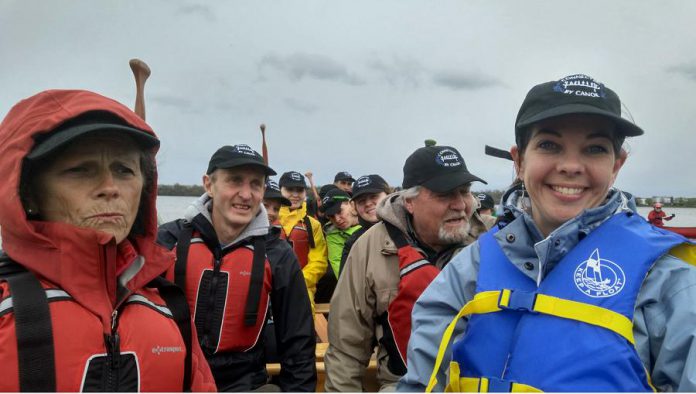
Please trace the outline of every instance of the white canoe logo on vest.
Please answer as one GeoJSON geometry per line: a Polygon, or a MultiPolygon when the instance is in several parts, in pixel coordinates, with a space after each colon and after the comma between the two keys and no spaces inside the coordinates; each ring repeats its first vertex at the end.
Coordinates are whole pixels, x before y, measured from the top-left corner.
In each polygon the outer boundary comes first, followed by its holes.
{"type": "Polygon", "coordinates": [[[625,275],[621,267],[613,262],[600,257],[599,249],[595,249],[589,258],[581,263],[576,269],[574,273],[574,280],[575,284],[580,291],[589,296],[595,298],[603,298],[613,296],[617,294],[623,289],[625,282],[625,275]]]}

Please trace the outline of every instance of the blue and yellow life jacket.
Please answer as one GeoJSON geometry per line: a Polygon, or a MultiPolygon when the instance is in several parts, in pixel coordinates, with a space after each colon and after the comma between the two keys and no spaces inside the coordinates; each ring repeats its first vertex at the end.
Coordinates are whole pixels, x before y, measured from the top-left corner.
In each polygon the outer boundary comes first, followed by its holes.
{"type": "Polygon", "coordinates": [[[679,235],[653,227],[636,215],[618,214],[608,220],[575,246],[558,264],[539,285],[516,268],[505,255],[493,236],[495,229],[480,237],[480,269],[477,282],[477,293],[472,301],[465,305],[445,333],[428,387],[428,392],[437,384],[436,375],[458,318],[471,314],[464,337],[453,345],[447,391],[500,392],[521,391],[653,391],[649,375],[645,369],[634,346],[632,321],[638,293],[648,272],[657,259],[675,247],[689,241],[679,235]]]}

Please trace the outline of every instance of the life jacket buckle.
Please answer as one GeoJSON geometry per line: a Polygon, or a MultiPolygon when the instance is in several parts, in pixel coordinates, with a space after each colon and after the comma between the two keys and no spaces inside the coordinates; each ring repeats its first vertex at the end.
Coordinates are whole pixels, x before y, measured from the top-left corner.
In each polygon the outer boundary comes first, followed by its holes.
{"type": "Polygon", "coordinates": [[[533,310],[538,292],[534,292],[516,290],[504,289],[501,293],[498,301],[498,305],[501,309],[505,309],[519,311],[524,311],[534,313],[539,313],[533,310]]]}
{"type": "Polygon", "coordinates": [[[508,393],[512,391],[512,382],[493,377],[489,377],[487,380],[487,392],[497,392],[499,393],[504,392],[508,392],[508,393]]]}

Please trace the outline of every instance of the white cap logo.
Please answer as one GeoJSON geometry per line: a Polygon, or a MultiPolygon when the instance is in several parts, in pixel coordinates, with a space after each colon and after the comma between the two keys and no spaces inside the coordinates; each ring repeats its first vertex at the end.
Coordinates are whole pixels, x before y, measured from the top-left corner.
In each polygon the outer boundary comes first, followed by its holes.
{"type": "Polygon", "coordinates": [[[367,176],[363,176],[359,178],[358,178],[356,182],[358,188],[366,187],[367,186],[371,184],[371,181],[369,177],[367,176]]]}
{"type": "Polygon", "coordinates": [[[604,98],[606,95],[603,84],[599,83],[589,76],[582,74],[577,74],[575,75],[567,76],[556,83],[553,88],[554,91],[569,95],[589,97],[600,98],[604,98]]]}
{"type": "Polygon", "coordinates": [[[436,156],[436,161],[438,165],[445,167],[456,167],[462,165],[462,160],[457,151],[447,148],[446,148],[439,151],[436,156]]]}
{"type": "Polygon", "coordinates": [[[243,154],[252,156],[256,156],[257,155],[255,151],[249,146],[245,144],[234,145],[234,150],[235,152],[243,154]]]}
{"type": "Polygon", "coordinates": [[[302,175],[300,173],[296,172],[292,172],[290,175],[291,179],[297,181],[302,181],[302,175]]]}

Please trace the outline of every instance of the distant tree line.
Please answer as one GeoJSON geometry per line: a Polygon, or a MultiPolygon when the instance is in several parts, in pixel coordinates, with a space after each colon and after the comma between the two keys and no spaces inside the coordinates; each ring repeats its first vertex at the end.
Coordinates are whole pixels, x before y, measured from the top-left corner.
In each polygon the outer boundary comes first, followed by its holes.
{"type": "Polygon", "coordinates": [[[175,185],[164,185],[160,184],[158,187],[158,195],[165,196],[198,196],[202,195],[205,191],[202,185],[182,185],[178,183],[173,184],[175,185]]]}
{"type": "MultiPolygon", "coordinates": [[[[158,195],[165,196],[199,196],[204,193],[204,189],[202,185],[183,185],[176,183],[173,185],[158,185],[158,195]]],[[[673,198],[671,203],[662,203],[667,207],[675,207],[696,208],[696,198],[681,198],[673,198]]],[[[504,190],[473,190],[474,195],[481,193],[487,193],[491,195],[496,204],[499,204],[504,190]]],[[[651,198],[645,198],[644,200],[640,198],[636,198],[637,204],[639,206],[652,206],[655,201],[651,198]]],[[[313,199],[312,191],[308,188],[307,191],[309,199],[313,199]]],[[[317,189],[321,188],[317,185],[317,189]]]]}

